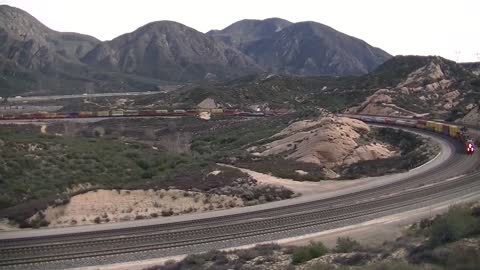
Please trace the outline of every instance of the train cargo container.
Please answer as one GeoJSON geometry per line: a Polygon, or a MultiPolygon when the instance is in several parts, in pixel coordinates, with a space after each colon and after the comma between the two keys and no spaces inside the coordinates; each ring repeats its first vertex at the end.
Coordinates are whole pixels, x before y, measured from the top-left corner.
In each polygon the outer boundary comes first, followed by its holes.
{"type": "Polygon", "coordinates": [[[34,116],[33,115],[29,113],[23,113],[25,114],[20,114],[19,117],[21,119],[36,119],[32,117],[34,116]]]}
{"type": "Polygon", "coordinates": [[[223,113],[224,116],[232,116],[236,115],[237,111],[235,110],[224,110],[223,113]]]}
{"type": "Polygon", "coordinates": [[[187,110],[186,113],[186,115],[193,116],[197,115],[198,113],[198,111],[196,110],[187,110]]]}
{"type": "Polygon", "coordinates": [[[211,108],[211,113],[214,114],[221,114],[225,111],[223,109],[219,108],[213,108],[212,110],[211,108]]]}
{"type": "Polygon", "coordinates": [[[124,111],[117,110],[114,110],[110,111],[110,116],[115,117],[125,116],[124,115],[124,111]]]}
{"type": "Polygon", "coordinates": [[[99,111],[94,114],[98,117],[106,117],[110,116],[110,112],[108,111],[99,111]]]}
{"type": "Polygon", "coordinates": [[[93,117],[94,115],[94,113],[90,111],[82,111],[78,113],[78,117],[85,118],[89,117],[93,117]]]}
{"type": "Polygon", "coordinates": [[[139,115],[139,111],[137,110],[127,110],[125,111],[124,112],[124,116],[137,116],[139,115]]]}
{"type": "Polygon", "coordinates": [[[450,125],[449,128],[449,134],[451,137],[458,138],[459,136],[460,130],[458,126],[454,126],[450,125]]]}
{"type": "Polygon", "coordinates": [[[419,128],[426,128],[427,122],[426,120],[417,120],[416,123],[416,127],[419,128]]]}
{"type": "Polygon", "coordinates": [[[168,110],[163,110],[165,109],[161,110],[155,110],[156,113],[160,115],[167,114],[168,114],[168,110]]]}
{"type": "Polygon", "coordinates": [[[449,127],[451,126],[444,124],[442,124],[442,132],[443,134],[448,136],[449,134],[449,127]]]}
{"type": "Polygon", "coordinates": [[[79,117],[79,113],[77,112],[72,112],[68,113],[67,117],[70,118],[78,118],[79,117]]]}
{"type": "Polygon", "coordinates": [[[427,121],[426,124],[426,128],[432,131],[435,131],[436,123],[431,121],[427,121]]]}
{"type": "Polygon", "coordinates": [[[57,113],[47,113],[46,116],[46,118],[53,119],[53,118],[57,118],[57,113]]]}
{"type": "Polygon", "coordinates": [[[139,111],[139,114],[137,115],[142,116],[156,116],[158,115],[156,111],[152,110],[142,110],[144,111],[139,111]]]}
{"type": "Polygon", "coordinates": [[[46,114],[44,113],[33,113],[31,114],[30,114],[28,119],[44,119],[46,118],[46,114]]]}

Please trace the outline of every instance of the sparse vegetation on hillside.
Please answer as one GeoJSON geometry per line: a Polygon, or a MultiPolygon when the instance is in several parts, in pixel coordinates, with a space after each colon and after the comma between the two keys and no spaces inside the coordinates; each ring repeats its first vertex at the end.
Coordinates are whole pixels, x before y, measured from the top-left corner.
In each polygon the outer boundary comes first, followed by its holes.
{"type": "Polygon", "coordinates": [[[347,166],[342,166],[338,169],[345,178],[353,179],[365,176],[376,176],[391,173],[406,171],[415,168],[428,161],[437,155],[440,150],[439,145],[432,140],[412,133],[397,129],[385,128],[374,128],[372,132],[369,136],[373,139],[381,142],[385,142],[395,147],[400,150],[400,155],[395,156],[387,159],[377,160],[363,161],[347,166]]]}
{"type": "Polygon", "coordinates": [[[175,156],[161,149],[155,150],[144,145],[132,143],[123,143],[99,139],[90,139],[66,138],[44,135],[18,133],[13,130],[2,129],[0,136],[2,143],[0,174],[1,178],[2,202],[1,207],[4,208],[24,201],[47,198],[54,195],[63,193],[66,189],[82,183],[89,183],[98,187],[133,187],[138,184],[159,177],[165,177],[179,171],[184,171],[187,165],[192,163],[190,158],[186,156],[175,156]]]}
{"type": "Polygon", "coordinates": [[[452,207],[447,213],[432,219],[425,219],[412,225],[411,229],[401,237],[391,242],[386,242],[381,246],[365,246],[350,238],[338,238],[335,249],[328,250],[321,242],[312,242],[305,246],[281,246],[273,244],[257,246],[251,249],[228,251],[212,251],[202,254],[190,255],[180,262],[170,261],[164,265],[148,268],[148,270],[180,270],[193,269],[197,270],[210,269],[246,269],[265,270],[269,269],[292,270],[403,270],[419,270],[423,269],[436,270],[477,270],[480,263],[480,244],[479,231],[472,230],[472,228],[480,228],[480,207],[477,203],[476,208],[465,205],[452,207]],[[462,234],[455,238],[448,240],[442,236],[451,234],[453,228],[458,229],[462,234]],[[440,236],[441,241],[432,246],[432,240],[440,236]]]}

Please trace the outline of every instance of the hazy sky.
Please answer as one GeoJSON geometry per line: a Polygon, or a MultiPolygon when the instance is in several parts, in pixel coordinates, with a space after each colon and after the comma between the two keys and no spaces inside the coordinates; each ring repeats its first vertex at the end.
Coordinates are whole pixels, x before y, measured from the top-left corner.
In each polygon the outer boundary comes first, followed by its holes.
{"type": "Polygon", "coordinates": [[[438,55],[462,62],[480,60],[480,1],[476,0],[325,0],[238,0],[234,1],[222,0],[136,0],[132,1],[120,0],[0,0],[0,4],[6,4],[20,8],[28,12],[52,29],[60,31],[78,32],[91,35],[103,40],[108,40],[126,32],[130,32],[147,23],[160,20],[171,20],[179,22],[203,32],[213,29],[221,29],[236,21],[243,19],[263,19],[271,17],[280,17],[293,22],[306,21],[315,21],[331,26],[337,30],[359,38],[394,55],[401,54],[438,55]]]}

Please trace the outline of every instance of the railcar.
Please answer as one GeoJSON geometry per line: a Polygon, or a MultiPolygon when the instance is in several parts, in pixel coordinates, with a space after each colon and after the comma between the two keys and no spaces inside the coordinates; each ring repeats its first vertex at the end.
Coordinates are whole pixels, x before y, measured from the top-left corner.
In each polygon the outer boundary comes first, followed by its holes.
{"type": "Polygon", "coordinates": [[[83,118],[93,117],[94,115],[94,113],[90,111],[82,111],[78,113],[78,117],[83,118]]]}
{"type": "Polygon", "coordinates": [[[110,116],[110,112],[108,111],[98,111],[97,113],[96,111],[96,116],[99,117],[106,117],[110,116]]]}
{"type": "Polygon", "coordinates": [[[340,114],[340,116],[344,116],[353,118],[368,122],[383,123],[392,123],[392,121],[397,125],[416,127],[420,129],[430,130],[431,131],[449,136],[458,140],[462,142],[465,146],[467,154],[473,154],[475,151],[475,145],[473,141],[469,138],[468,134],[467,129],[463,127],[450,124],[433,121],[429,121],[420,119],[412,119],[410,118],[400,119],[397,117],[389,117],[365,115],[345,114],[340,114]]]}

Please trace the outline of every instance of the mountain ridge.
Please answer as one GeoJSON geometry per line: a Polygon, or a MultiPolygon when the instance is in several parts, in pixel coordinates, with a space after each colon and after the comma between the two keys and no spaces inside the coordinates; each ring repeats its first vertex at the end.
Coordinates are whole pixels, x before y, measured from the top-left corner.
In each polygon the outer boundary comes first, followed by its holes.
{"type": "Polygon", "coordinates": [[[372,46],[360,39],[342,33],[329,26],[317,22],[309,21],[290,23],[284,27],[275,31],[263,32],[263,36],[255,36],[242,42],[237,36],[242,27],[248,29],[253,22],[264,29],[273,29],[268,27],[272,20],[278,20],[274,18],[261,21],[256,20],[248,21],[244,20],[234,23],[222,30],[206,32],[219,41],[230,43],[256,61],[261,67],[270,72],[312,76],[313,75],[330,75],[337,76],[366,74],[391,57],[389,54],[378,48],[372,46]],[[232,28],[237,29],[232,32],[232,28]]]}
{"type": "MultiPolygon", "coordinates": [[[[156,90],[165,82],[179,83],[196,82],[206,80],[229,80],[253,74],[268,72],[298,75],[332,75],[336,76],[364,74],[390,56],[385,53],[363,41],[349,36],[357,45],[351,46],[336,44],[337,40],[319,42],[321,34],[326,31],[342,37],[347,36],[329,27],[313,22],[293,23],[280,18],[271,18],[264,20],[241,20],[222,30],[213,30],[205,34],[183,24],[172,21],[159,21],[148,23],[129,33],[126,33],[108,41],[101,41],[91,36],[68,32],[59,32],[51,29],[23,10],[5,5],[0,5],[0,63],[3,68],[0,74],[0,91],[17,94],[82,93],[89,91],[99,92],[156,90]],[[233,39],[229,38],[233,32],[237,36],[233,39]],[[230,39],[227,43],[218,37],[230,39]]],[[[342,42],[350,42],[344,38],[342,42]]]]}

